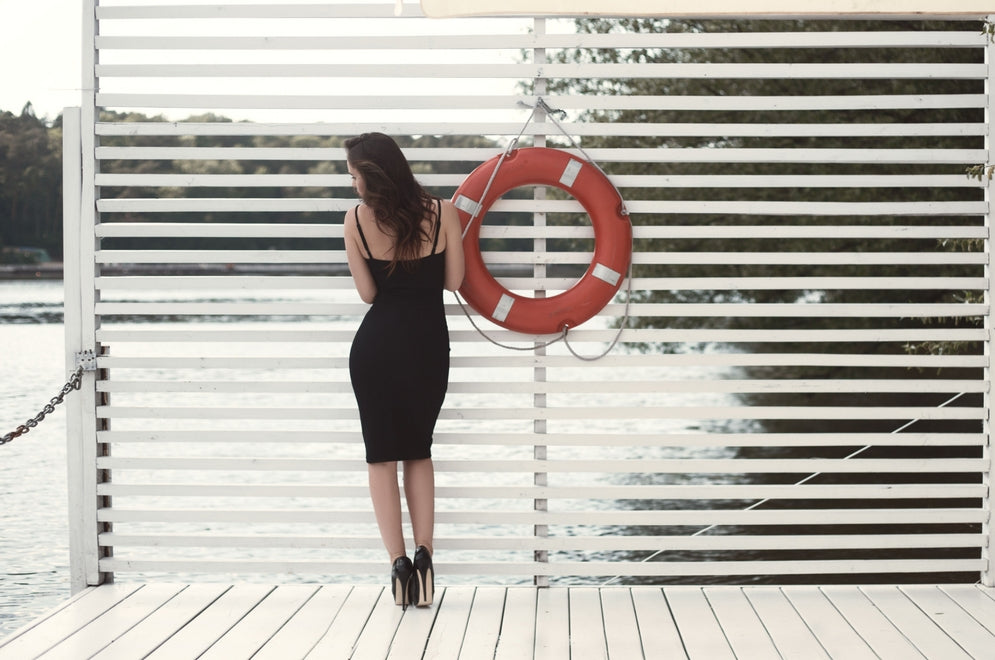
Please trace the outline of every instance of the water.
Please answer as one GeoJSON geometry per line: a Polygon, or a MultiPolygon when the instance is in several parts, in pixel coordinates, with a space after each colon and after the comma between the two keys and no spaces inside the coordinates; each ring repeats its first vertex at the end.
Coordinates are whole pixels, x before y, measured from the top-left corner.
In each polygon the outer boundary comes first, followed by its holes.
{"type": "MultiPolygon", "coordinates": [[[[64,409],[59,408],[35,429],[0,448],[5,467],[0,482],[2,530],[0,534],[0,594],[0,639],[51,609],[70,596],[66,476],[66,429],[64,409]]],[[[59,391],[67,378],[62,314],[63,286],[61,281],[0,281],[0,365],[0,435],[9,432],[36,413],[59,391]]],[[[159,299],[188,300],[195,296],[226,301],[237,293],[204,291],[193,293],[158,292],[148,295],[159,299]]],[[[241,328],[256,327],[257,320],[216,318],[198,324],[198,328],[222,326],[229,321],[238,321],[241,328]]],[[[485,447],[439,447],[439,456],[451,452],[486,452],[485,447]]],[[[289,292],[260,294],[252,299],[295,296],[289,292]]],[[[486,345],[473,347],[472,351],[491,350],[500,355],[504,350],[486,345]]],[[[251,405],[253,394],[246,393],[239,398],[240,405],[251,405]]],[[[146,295],[132,292],[127,297],[135,300],[146,295]]],[[[225,346],[214,344],[211,351],[222,352],[225,346]]],[[[179,350],[183,347],[159,347],[159,351],[179,350]]],[[[129,352],[129,346],[121,346],[118,355],[129,352]]],[[[475,395],[463,395],[470,406],[475,395]]],[[[313,303],[315,292],[303,293],[313,303]]],[[[348,327],[354,327],[356,319],[347,319],[348,327]]],[[[605,419],[608,432],[614,422],[605,419]]],[[[176,377],[163,372],[158,378],[176,377]]],[[[315,350],[302,344],[301,351],[315,350]]],[[[293,327],[289,321],[277,325],[293,327]]],[[[673,420],[678,426],[689,422],[673,420]]],[[[516,405],[509,394],[509,405],[516,405]]]]}
{"type": "MultiPolygon", "coordinates": [[[[66,432],[64,411],[57,409],[36,428],[0,448],[0,458],[4,467],[0,476],[0,591],[0,637],[7,635],[58,604],[70,595],[66,475],[66,432]]],[[[0,282],[0,424],[0,435],[6,434],[35,415],[61,388],[65,381],[64,335],[61,314],[63,296],[61,281],[0,282]]]]}

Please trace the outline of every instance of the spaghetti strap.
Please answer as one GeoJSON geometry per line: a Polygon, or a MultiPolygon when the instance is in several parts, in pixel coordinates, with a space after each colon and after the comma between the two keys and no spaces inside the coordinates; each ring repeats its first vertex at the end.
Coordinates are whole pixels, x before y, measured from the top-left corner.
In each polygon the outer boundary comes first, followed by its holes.
{"type": "Polygon", "coordinates": [[[359,221],[358,212],[359,204],[354,209],[355,218],[360,238],[369,258],[373,259],[371,251],[364,234],[361,225],[359,221]]]}
{"type": "Polygon", "coordinates": [[[442,210],[441,203],[441,199],[437,199],[437,220],[435,228],[435,232],[432,249],[432,254],[435,254],[436,252],[439,236],[441,228],[441,214],[442,210]]]}

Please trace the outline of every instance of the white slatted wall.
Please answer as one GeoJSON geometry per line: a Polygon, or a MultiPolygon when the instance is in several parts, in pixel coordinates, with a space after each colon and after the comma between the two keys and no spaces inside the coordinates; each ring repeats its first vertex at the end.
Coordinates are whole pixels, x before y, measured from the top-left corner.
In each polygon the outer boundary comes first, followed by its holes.
{"type": "MultiPolygon", "coordinates": [[[[512,351],[495,347],[472,329],[453,297],[446,297],[452,340],[452,385],[436,434],[438,572],[442,581],[657,581],[977,579],[988,563],[988,186],[963,174],[966,166],[988,162],[988,44],[976,20],[954,29],[822,30],[576,35],[566,19],[431,20],[409,3],[397,18],[392,4],[190,5],[148,4],[102,2],[94,8],[93,89],[82,109],[81,349],[99,349],[95,437],[74,421],[73,449],[83,466],[70,487],[99,496],[75,500],[74,582],[96,583],[105,575],[290,573],[300,579],[381,579],[386,563],[368,500],[365,465],[347,367],[350,339],[365,309],[344,270],[341,215],[355,203],[338,141],[364,131],[463,139],[456,147],[423,139],[405,151],[427,187],[448,198],[472,167],[496,154],[521,130],[535,97],[517,84],[529,83],[566,116],[563,125],[611,175],[633,215],[635,244],[630,323],[617,347],[599,361],[578,361],[561,342],[540,350],[512,351]],[[573,49],[699,49],[715,61],[641,64],[557,63],[557,53],[573,49]],[[630,78],[631,95],[558,92],[560,81],[630,78]],[[709,94],[641,95],[642,84],[663,80],[713,81],[709,94]],[[891,48],[887,61],[823,62],[812,53],[891,48]],[[162,116],[170,121],[95,120],[95,108],[162,116]],[[729,64],[729,49],[799,55],[729,64]],[[826,80],[826,94],[800,95],[795,80],[826,80]],[[782,81],[762,94],[743,93],[740,81],[782,81]],[[893,79],[921,81],[915,93],[888,93],[893,79]],[[207,112],[239,121],[180,121],[207,112]],[[932,343],[932,352],[908,352],[906,345],[932,343]],[[965,63],[946,60],[951,51],[971,53],[965,63]],[[782,295],[744,304],[748,293],[782,295]],[[834,92],[841,80],[859,81],[846,93],[834,92]],[[881,120],[853,122],[871,109],[881,120]],[[921,46],[934,62],[909,55],[921,46]],[[804,112],[833,109],[807,122],[804,112]],[[912,108],[917,119],[892,119],[912,108]]],[[[535,191],[534,199],[503,200],[488,217],[487,240],[517,239],[529,252],[484,246],[489,261],[524,268],[502,280],[515,289],[557,291],[572,282],[559,268],[589,260],[552,239],[590,240],[591,226],[567,221],[580,205],[535,191]],[[501,218],[525,212],[535,224],[502,229],[501,218]]],[[[624,293],[571,336],[573,349],[591,356],[605,349],[626,309],[624,293]]],[[[544,120],[528,126],[522,144],[565,146],[554,124],[544,120]]],[[[495,340],[527,347],[537,339],[497,329],[476,319],[495,340]]]]}

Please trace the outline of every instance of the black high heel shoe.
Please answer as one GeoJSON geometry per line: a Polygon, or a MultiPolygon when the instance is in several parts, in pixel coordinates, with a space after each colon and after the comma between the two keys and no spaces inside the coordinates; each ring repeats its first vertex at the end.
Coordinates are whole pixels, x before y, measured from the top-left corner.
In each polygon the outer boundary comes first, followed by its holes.
{"type": "Polygon", "coordinates": [[[415,552],[413,565],[414,573],[411,585],[411,603],[419,607],[432,605],[434,594],[434,571],[430,552],[423,546],[419,546],[415,552]]]}
{"type": "Polygon", "coordinates": [[[411,560],[407,556],[397,557],[392,566],[391,577],[392,593],[394,597],[396,605],[401,605],[405,610],[409,602],[409,592],[411,587],[413,572],[413,565],[411,560]]]}

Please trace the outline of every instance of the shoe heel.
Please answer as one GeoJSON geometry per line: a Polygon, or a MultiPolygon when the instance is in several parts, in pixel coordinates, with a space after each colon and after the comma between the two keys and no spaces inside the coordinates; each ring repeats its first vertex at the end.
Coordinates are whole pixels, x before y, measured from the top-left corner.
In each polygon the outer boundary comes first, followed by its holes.
{"type": "Polygon", "coordinates": [[[415,554],[413,565],[414,570],[411,603],[417,606],[424,607],[432,604],[434,596],[434,570],[430,553],[424,546],[419,546],[415,554]]]}
{"type": "Polygon", "coordinates": [[[405,609],[410,602],[409,597],[413,574],[413,566],[411,560],[405,556],[397,558],[392,566],[391,577],[392,594],[396,604],[405,609]]]}

